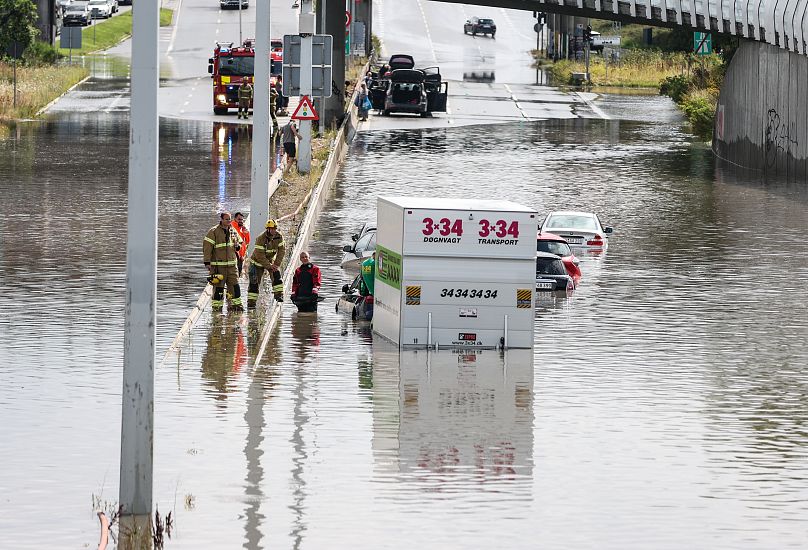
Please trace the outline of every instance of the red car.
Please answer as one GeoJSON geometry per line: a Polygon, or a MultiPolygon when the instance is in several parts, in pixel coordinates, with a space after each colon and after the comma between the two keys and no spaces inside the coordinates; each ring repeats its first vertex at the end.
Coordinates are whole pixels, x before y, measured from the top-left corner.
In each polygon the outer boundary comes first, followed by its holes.
{"type": "Polygon", "coordinates": [[[565,239],[555,234],[547,232],[539,232],[537,235],[537,251],[551,253],[560,256],[567,272],[573,279],[576,289],[582,274],[580,269],[578,260],[573,253],[569,244],[565,239]]]}

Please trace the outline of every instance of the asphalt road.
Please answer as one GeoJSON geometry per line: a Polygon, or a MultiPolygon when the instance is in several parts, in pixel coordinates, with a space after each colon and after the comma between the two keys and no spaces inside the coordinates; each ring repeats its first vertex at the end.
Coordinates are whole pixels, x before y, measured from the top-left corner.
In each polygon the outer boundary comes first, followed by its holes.
{"type": "MultiPolygon", "coordinates": [[[[374,32],[383,39],[382,58],[396,52],[413,54],[418,67],[439,66],[444,79],[449,82],[449,99],[447,111],[424,119],[412,115],[374,116],[360,126],[360,131],[454,126],[534,120],[603,116],[589,101],[595,96],[564,92],[551,87],[536,85],[537,76],[530,53],[536,42],[531,12],[435,2],[428,0],[374,0],[374,32]],[[463,34],[463,23],[472,16],[490,17],[498,24],[497,38],[463,34]]],[[[216,41],[239,42],[240,26],[242,38],[255,37],[255,7],[253,1],[247,10],[220,10],[217,0],[174,0],[165,3],[175,10],[175,25],[160,30],[161,82],[159,101],[159,116],[202,121],[237,121],[235,112],[219,116],[212,113],[212,87],[206,64],[216,41]]],[[[86,58],[96,79],[107,79],[78,89],[59,101],[51,110],[77,112],[124,111],[129,109],[128,67],[121,70],[119,59],[131,57],[131,41],[126,41],[103,54],[86,58]]],[[[274,39],[297,31],[297,14],[289,2],[277,0],[271,3],[270,33],[274,39]]]]}

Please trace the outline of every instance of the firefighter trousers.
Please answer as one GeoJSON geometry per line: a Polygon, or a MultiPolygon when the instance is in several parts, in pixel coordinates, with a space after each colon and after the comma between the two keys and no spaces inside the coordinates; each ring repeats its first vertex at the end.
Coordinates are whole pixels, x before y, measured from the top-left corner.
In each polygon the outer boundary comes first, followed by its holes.
{"type": "MultiPolygon", "coordinates": [[[[259,296],[259,290],[262,279],[266,270],[263,266],[255,263],[251,263],[249,269],[248,307],[255,307],[259,296]]],[[[283,284],[279,270],[276,270],[271,273],[272,283],[272,291],[276,299],[282,298],[283,290],[283,284]]]]}
{"type": "Polygon", "coordinates": [[[236,266],[227,266],[224,268],[217,268],[213,274],[219,273],[225,277],[223,281],[218,285],[214,286],[213,294],[211,303],[213,310],[221,310],[224,305],[224,300],[225,288],[227,291],[227,296],[231,301],[231,305],[236,308],[241,308],[243,304],[241,297],[240,285],[238,281],[238,276],[236,270],[236,266]]]}
{"type": "Polygon", "coordinates": [[[240,99],[238,107],[238,117],[244,116],[244,118],[247,118],[249,114],[248,112],[250,100],[248,99],[240,99]]]}

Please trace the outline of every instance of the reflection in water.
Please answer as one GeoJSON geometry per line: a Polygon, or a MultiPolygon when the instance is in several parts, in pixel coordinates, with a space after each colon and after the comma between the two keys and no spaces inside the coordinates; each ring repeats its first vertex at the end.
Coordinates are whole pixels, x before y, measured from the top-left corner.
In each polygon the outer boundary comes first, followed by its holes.
{"type": "Polygon", "coordinates": [[[245,318],[230,315],[214,314],[211,319],[207,342],[201,361],[201,370],[203,379],[207,381],[210,394],[218,401],[222,401],[222,407],[229,394],[236,390],[236,379],[247,362],[247,347],[244,333],[246,322],[245,318]]]}
{"type": "Polygon", "coordinates": [[[474,82],[479,82],[490,83],[495,81],[495,71],[474,71],[470,72],[463,72],[463,81],[474,82]]]}
{"type": "Polygon", "coordinates": [[[383,345],[374,344],[374,406],[374,449],[379,469],[393,465],[391,451],[396,454],[398,472],[402,479],[420,484],[425,491],[469,494],[502,490],[501,483],[508,483],[508,500],[530,499],[533,441],[533,354],[531,350],[513,350],[503,353],[487,350],[401,351],[389,350],[383,345]],[[391,403],[398,403],[398,414],[391,414],[391,403]]]}

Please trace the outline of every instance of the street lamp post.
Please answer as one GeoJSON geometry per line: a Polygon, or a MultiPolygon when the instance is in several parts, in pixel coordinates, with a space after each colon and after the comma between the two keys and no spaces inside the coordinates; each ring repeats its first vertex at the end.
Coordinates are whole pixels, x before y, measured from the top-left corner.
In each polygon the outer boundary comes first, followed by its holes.
{"type": "MultiPolygon", "coordinates": [[[[310,99],[312,94],[312,60],[313,38],[315,26],[312,0],[302,0],[299,18],[299,33],[301,37],[300,64],[300,99],[306,97],[310,99]]],[[[311,170],[311,146],[312,124],[311,120],[300,120],[300,147],[297,164],[298,172],[307,173],[311,170]]]]}
{"type": "MultiPolygon", "coordinates": [[[[252,150],[251,171],[251,201],[249,221],[251,234],[258,235],[263,231],[269,212],[269,185],[271,161],[270,145],[272,137],[272,127],[270,123],[270,92],[269,88],[270,70],[270,0],[256,0],[256,31],[254,47],[255,53],[252,150]]],[[[254,239],[250,244],[250,252],[254,246],[254,239]]]]}

